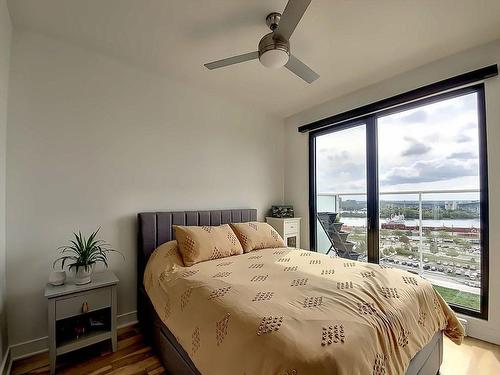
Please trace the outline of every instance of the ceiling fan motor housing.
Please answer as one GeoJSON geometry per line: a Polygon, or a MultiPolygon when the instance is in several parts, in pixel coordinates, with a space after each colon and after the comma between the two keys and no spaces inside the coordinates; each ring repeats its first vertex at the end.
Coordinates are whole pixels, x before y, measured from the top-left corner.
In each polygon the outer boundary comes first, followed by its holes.
{"type": "Polygon", "coordinates": [[[276,38],[276,35],[272,32],[267,34],[260,40],[258,48],[259,55],[259,59],[262,64],[267,67],[276,68],[284,66],[288,61],[290,53],[290,46],[288,41],[282,39],[276,38]]]}

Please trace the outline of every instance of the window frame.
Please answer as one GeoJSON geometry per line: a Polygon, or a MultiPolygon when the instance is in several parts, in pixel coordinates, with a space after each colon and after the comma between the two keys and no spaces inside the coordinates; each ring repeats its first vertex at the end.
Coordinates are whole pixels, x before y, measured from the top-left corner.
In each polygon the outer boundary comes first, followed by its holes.
{"type": "Polygon", "coordinates": [[[479,160],[480,218],[481,270],[481,280],[480,311],[472,310],[458,305],[450,304],[453,310],[459,313],[484,320],[488,320],[489,292],[489,218],[487,144],[486,109],[485,87],[483,83],[472,85],[439,93],[404,103],[356,118],[329,125],[309,132],[309,215],[310,249],[317,252],[317,225],[316,214],[317,210],[316,189],[316,137],[364,124],[366,129],[367,227],[368,263],[379,263],[379,201],[377,121],[380,117],[467,94],[476,93],[477,97],[479,160]]]}

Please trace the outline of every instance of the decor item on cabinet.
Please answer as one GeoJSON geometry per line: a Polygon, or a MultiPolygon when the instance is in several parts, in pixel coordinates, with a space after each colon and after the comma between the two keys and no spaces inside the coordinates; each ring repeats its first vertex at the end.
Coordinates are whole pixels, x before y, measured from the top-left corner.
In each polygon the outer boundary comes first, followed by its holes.
{"type": "Polygon", "coordinates": [[[52,271],[50,275],[49,276],[49,283],[54,286],[58,286],[63,285],[66,279],[66,273],[63,269],[62,271],[52,271]]]}
{"type": "Polygon", "coordinates": [[[95,264],[99,262],[103,263],[107,269],[108,261],[107,257],[109,253],[116,252],[123,256],[123,254],[117,250],[111,248],[111,246],[105,240],[95,239],[100,229],[100,227],[87,238],[80,232],[78,234],[74,233],[74,240],[70,240],[71,245],[63,246],[58,248],[63,255],[54,261],[53,268],[61,260],[61,268],[64,269],[65,262],[69,262],[69,271],[74,270],[75,280],[75,284],[80,285],[87,284],[91,282],[93,272],[95,264]]]}
{"type": "Polygon", "coordinates": [[[287,246],[293,248],[300,248],[300,217],[292,218],[284,218],[266,217],[266,222],[274,228],[280,235],[284,240],[287,246]]]}
{"type": "Polygon", "coordinates": [[[273,205],[271,209],[271,216],[275,218],[293,218],[294,216],[294,211],[293,206],[289,205],[273,205]]]}

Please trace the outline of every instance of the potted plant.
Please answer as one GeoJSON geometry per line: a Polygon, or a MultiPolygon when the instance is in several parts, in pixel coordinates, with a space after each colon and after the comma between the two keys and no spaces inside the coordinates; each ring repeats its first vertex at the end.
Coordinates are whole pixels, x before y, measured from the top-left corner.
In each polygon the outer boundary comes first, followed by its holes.
{"type": "Polygon", "coordinates": [[[70,241],[70,245],[63,246],[58,248],[62,255],[53,262],[53,268],[60,260],[62,270],[66,264],[68,262],[70,271],[74,270],[75,274],[75,284],[80,285],[90,283],[95,264],[101,262],[108,268],[108,261],[107,257],[110,252],[122,253],[114,249],[106,242],[96,238],[100,228],[99,228],[87,238],[80,233],[73,233],[74,239],[70,241]]]}

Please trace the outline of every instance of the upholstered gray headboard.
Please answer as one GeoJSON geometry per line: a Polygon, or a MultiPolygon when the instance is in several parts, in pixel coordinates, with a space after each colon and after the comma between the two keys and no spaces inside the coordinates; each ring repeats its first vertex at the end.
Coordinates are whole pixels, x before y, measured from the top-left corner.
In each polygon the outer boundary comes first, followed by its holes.
{"type": "Polygon", "coordinates": [[[231,210],[190,211],[164,212],[147,212],[138,214],[138,225],[139,229],[138,238],[138,281],[142,285],[143,272],[151,253],[160,245],[176,238],[172,227],[173,225],[208,226],[215,226],[223,224],[253,221],[257,219],[257,209],[233,209],[231,210]]]}

